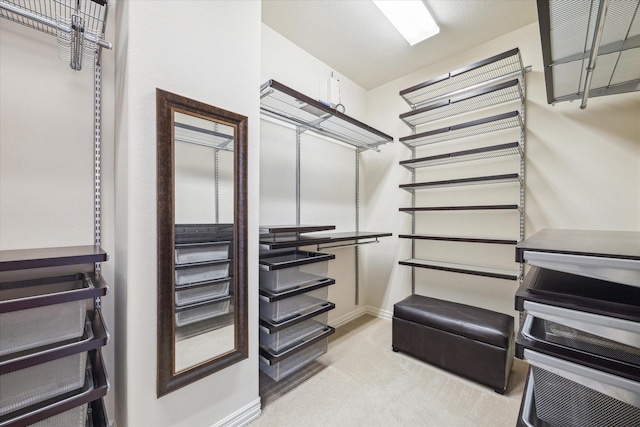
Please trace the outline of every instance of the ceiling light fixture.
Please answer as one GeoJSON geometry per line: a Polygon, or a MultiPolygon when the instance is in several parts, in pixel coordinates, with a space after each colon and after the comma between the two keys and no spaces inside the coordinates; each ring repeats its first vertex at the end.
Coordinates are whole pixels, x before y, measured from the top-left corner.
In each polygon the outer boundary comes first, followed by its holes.
{"type": "Polygon", "coordinates": [[[409,43],[412,46],[422,41],[439,33],[440,29],[426,7],[422,0],[398,0],[394,1],[388,0],[372,0],[373,2],[409,43]]]}

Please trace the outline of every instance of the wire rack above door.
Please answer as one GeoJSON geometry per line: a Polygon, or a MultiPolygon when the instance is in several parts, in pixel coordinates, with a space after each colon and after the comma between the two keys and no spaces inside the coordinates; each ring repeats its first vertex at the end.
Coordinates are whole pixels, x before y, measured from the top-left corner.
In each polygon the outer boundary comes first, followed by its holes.
{"type": "Polygon", "coordinates": [[[112,49],[112,44],[105,41],[104,37],[109,5],[108,1],[102,0],[0,0],[0,17],[56,37],[58,45],[58,56],[62,59],[69,62],[71,68],[78,71],[85,67],[92,68],[97,58],[99,63],[101,48],[112,49]]]}

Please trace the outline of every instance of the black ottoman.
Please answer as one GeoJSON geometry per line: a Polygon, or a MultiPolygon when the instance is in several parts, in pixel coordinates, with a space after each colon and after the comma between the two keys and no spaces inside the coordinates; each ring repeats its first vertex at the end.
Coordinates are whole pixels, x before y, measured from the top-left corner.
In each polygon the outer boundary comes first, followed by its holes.
{"type": "Polygon", "coordinates": [[[400,351],[446,370],[487,386],[502,394],[506,391],[509,375],[513,364],[514,320],[512,316],[472,306],[440,300],[419,295],[412,295],[395,304],[392,325],[392,351],[400,351]]]}

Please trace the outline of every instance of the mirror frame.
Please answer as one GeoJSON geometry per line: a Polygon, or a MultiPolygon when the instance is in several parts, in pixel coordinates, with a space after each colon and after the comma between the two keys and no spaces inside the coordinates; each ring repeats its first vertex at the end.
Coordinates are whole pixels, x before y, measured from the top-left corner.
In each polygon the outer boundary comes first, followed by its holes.
{"type": "Polygon", "coordinates": [[[247,240],[247,141],[248,121],[247,117],[156,88],[157,141],[156,145],[157,165],[157,367],[157,396],[160,397],[247,358],[248,358],[247,240]],[[234,144],[234,236],[233,255],[235,343],[233,350],[203,362],[178,373],[174,373],[175,349],[174,294],[174,248],[175,234],[174,221],[175,185],[174,181],[175,167],[173,122],[174,110],[203,118],[225,122],[235,127],[234,144]]]}

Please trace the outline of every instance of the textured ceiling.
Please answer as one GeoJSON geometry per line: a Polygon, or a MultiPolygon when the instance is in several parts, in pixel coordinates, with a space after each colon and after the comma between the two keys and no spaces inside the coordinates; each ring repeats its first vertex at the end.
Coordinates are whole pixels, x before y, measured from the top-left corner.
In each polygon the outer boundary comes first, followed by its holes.
{"type": "Polygon", "coordinates": [[[536,0],[423,0],[440,26],[440,34],[411,47],[370,0],[262,0],[262,22],[332,68],[368,90],[418,70],[451,55],[466,50],[526,25],[537,21],[536,0]]]}

